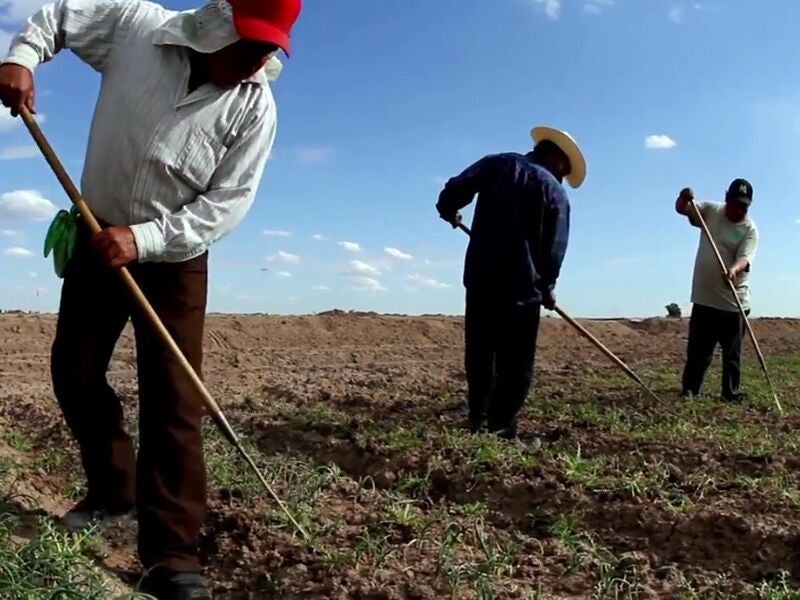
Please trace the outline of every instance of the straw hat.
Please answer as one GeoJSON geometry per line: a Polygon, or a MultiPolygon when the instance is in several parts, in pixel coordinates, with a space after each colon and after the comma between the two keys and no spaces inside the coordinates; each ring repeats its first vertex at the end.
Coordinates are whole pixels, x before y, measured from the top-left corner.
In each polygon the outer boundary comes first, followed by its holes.
{"type": "Polygon", "coordinates": [[[570,161],[571,172],[565,177],[572,188],[577,188],[581,186],[585,179],[587,170],[585,158],[577,143],[569,133],[556,129],[544,126],[536,127],[531,130],[531,136],[534,142],[538,144],[540,141],[548,140],[556,144],[566,155],[570,161]]]}

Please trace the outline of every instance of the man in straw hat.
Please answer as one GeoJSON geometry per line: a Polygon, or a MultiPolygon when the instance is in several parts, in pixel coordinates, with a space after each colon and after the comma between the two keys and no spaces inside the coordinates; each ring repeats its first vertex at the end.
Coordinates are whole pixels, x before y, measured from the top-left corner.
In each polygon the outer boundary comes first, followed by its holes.
{"type": "MultiPolygon", "coordinates": [[[[748,213],[753,197],[753,186],[745,179],[737,178],[731,182],[726,193],[724,203],[695,202],[728,269],[724,277],[712,246],[702,232],[694,266],[691,298],[693,305],[690,321],[686,360],[682,380],[682,396],[695,396],[699,394],[705,374],[711,363],[716,345],[721,345],[723,369],[721,387],[721,400],[740,403],[746,397],[740,388],[741,364],[741,347],[745,329],[745,324],[728,282],[733,283],[746,314],[750,311],[750,297],[749,274],[757,250],[759,235],[755,223],[748,213]]],[[[701,226],[689,204],[693,194],[689,188],[684,188],[676,201],[676,212],[687,217],[694,227],[701,226]]]]}
{"type": "Polygon", "coordinates": [[[197,544],[206,506],[206,482],[201,433],[203,406],[179,365],[132,304],[113,269],[127,265],[191,365],[200,373],[207,290],[208,247],[239,225],[253,202],[276,132],[276,108],[269,84],[281,70],[278,51],[290,52],[290,31],[301,10],[300,0],[212,0],[197,10],[176,12],[143,0],[58,0],[33,13],[16,36],[0,69],[0,98],[15,116],[24,106],[35,113],[33,71],[67,48],[102,75],[102,84],[94,116],[82,179],[82,191],[105,230],[93,237],[82,228],[73,256],[65,270],[56,336],[51,357],[53,388],[68,424],[78,441],[89,492],[66,516],[65,524],[75,529],[138,509],[138,554],[147,573],[143,589],[158,598],[182,600],[211,598],[200,572],[197,544]],[[106,373],[113,349],[130,316],[136,333],[140,405],[138,462],[132,440],[124,428],[122,405],[107,382],[106,373]]]}
{"type": "Polygon", "coordinates": [[[475,433],[487,422],[489,431],[508,439],[516,438],[517,416],[531,387],[541,306],[552,310],[555,306],[554,289],[566,251],[569,233],[570,204],[562,183],[565,178],[573,188],[578,188],[586,177],[586,164],[582,152],[570,134],[548,127],[536,127],[530,133],[536,146],[526,154],[504,153],[485,156],[445,184],[436,205],[441,218],[456,227],[460,221],[459,211],[478,195],[464,269],[463,283],[466,289],[465,342],[465,364],[468,388],[469,427],[475,433]]]}

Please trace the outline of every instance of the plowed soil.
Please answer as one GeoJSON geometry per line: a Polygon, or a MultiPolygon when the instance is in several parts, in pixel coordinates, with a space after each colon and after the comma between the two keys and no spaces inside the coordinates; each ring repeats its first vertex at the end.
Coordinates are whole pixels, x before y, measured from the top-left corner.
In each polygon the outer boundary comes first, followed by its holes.
{"type": "MultiPolygon", "coordinates": [[[[768,594],[800,585],[800,405],[797,401],[800,321],[775,319],[753,321],[786,414],[778,414],[747,342],[744,384],[751,398],[742,405],[723,404],[717,397],[719,361],[714,362],[703,399],[680,400],[678,383],[686,344],[687,321],[660,319],[581,322],[651,385],[661,402],[651,399],[560,319],[542,319],[534,391],[522,414],[520,441],[508,442],[464,430],[463,321],[459,318],[386,316],[337,312],[305,317],[210,315],[207,324],[204,375],[208,386],[282,498],[311,533],[313,541],[306,545],[208,422],[209,510],[201,545],[203,562],[217,598],[793,598],[768,594]]],[[[0,456],[14,456],[14,477],[0,483],[2,496],[57,518],[80,496],[83,484],[76,449],[60,415],[49,380],[49,349],[56,323],[53,315],[5,314],[0,319],[0,456]]],[[[140,568],[135,558],[135,521],[124,521],[101,530],[98,558],[108,571],[132,584],[140,568]]],[[[124,400],[131,428],[135,428],[136,401],[135,357],[130,330],[126,332],[109,369],[109,380],[124,400]]]]}

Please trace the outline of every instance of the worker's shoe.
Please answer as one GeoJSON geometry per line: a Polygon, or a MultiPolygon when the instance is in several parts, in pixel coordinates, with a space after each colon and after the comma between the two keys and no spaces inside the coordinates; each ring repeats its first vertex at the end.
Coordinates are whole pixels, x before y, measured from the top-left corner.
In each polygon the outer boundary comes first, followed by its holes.
{"type": "Polygon", "coordinates": [[[746,393],[741,392],[739,393],[726,396],[721,396],[721,401],[723,402],[737,404],[743,403],[747,401],[747,397],[746,393]]]}
{"type": "Polygon", "coordinates": [[[85,529],[94,525],[102,525],[129,515],[133,513],[133,506],[128,505],[110,506],[104,506],[98,503],[89,497],[86,497],[78,502],[75,506],[66,513],[62,521],[65,527],[71,531],[76,532],[85,529]]]}
{"type": "Polygon", "coordinates": [[[147,594],[159,600],[212,600],[212,595],[205,580],[199,573],[191,572],[174,573],[161,570],[157,570],[145,577],[138,590],[141,593],[147,594]]]}
{"type": "Polygon", "coordinates": [[[518,434],[517,427],[517,423],[513,421],[513,423],[505,425],[489,424],[488,431],[503,439],[512,440],[517,439],[518,434]]]}

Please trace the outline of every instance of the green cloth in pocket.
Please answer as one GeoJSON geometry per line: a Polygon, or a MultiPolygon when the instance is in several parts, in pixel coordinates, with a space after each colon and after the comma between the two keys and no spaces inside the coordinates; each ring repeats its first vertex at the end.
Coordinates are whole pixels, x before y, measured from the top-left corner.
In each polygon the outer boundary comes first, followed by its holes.
{"type": "Polygon", "coordinates": [[[63,272],[73,255],[76,243],[79,215],[77,208],[73,206],[70,211],[59,210],[51,223],[46,235],[44,245],[44,253],[45,259],[52,251],[53,255],[55,273],[59,278],[63,278],[63,272]]]}

